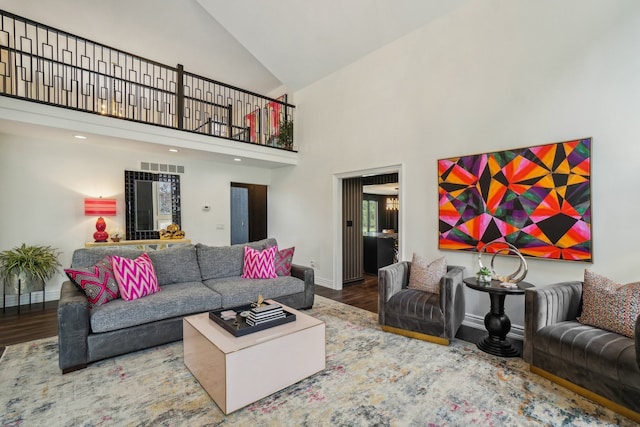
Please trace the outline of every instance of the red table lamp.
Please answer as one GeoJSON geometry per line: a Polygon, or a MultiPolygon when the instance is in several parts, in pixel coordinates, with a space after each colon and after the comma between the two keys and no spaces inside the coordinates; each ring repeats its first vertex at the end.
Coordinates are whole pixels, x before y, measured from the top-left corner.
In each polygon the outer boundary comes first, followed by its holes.
{"type": "Polygon", "coordinates": [[[94,216],[98,215],[99,217],[96,223],[96,228],[97,230],[93,235],[95,242],[106,242],[108,238],[108,234],[105,230],[106,226],[105,220],[101,216],[116,216],[116,199],[90,198],[84,198],[84,204],[85,216],[94,216]]]}

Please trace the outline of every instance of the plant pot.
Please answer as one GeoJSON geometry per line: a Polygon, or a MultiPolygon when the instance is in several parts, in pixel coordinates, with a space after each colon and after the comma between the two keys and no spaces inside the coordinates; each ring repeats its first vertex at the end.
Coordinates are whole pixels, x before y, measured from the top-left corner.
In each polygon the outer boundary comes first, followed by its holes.
{"type": "Polygon", "coordinates": [[[38,291],[42,291],[44,288],[44,281],[41,279],[35,278],[24,272],[19,273],[21,274],[12,274],[9,279],[5,284],[4,291],[5,295],[12,295],[25,294],[38,291]]]}
{"type": "Polygon", "coordinates": [[[491,281],[491,275],[486,275],[478,274],[476,277],[478,283],[490,283],[491,281]]]}

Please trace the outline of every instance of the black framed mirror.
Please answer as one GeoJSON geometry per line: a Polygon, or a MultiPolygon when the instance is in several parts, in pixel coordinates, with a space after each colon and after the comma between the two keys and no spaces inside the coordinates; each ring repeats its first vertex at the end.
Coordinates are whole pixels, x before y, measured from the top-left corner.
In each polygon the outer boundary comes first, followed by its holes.
{"type": "Polygon", "coordinates": [[[179,175],[171,174],[131,171],[125,171],[125,202],[126,236],[127,240],[138,240],[159,239],[159,230],[172,223],[178,224],[181,228],[180,183],[179,175]]]}

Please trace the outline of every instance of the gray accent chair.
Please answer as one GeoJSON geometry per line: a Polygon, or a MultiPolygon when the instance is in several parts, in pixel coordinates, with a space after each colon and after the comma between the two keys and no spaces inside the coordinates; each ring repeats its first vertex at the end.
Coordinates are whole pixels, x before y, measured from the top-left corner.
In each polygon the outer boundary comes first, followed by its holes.
{"type": "Polygon", "coordinates": [[[635,337],[631,338],[577,322],[582,310],[582,281],[573,281],[555,284],[547,287],[527,289],[525,293],[525,321],[524,360],[529,363],[531,371],[572,390],[635,421],[640,423],[640,317],[636,320],[635,337]]]}
{"type": "Polygon", "coordinates": [[[454,266],[448,266],[446,274],[441,281],[439,295],[407,288],[411,270],[411,262],[404,261],[384,267],[378,270],[378,278],[379,296],[378,303],[379,323],[383,330],[448,346],[450,340],[454,338],[465,316],[465,303],[463,279],[464,267],[454,266]]]}

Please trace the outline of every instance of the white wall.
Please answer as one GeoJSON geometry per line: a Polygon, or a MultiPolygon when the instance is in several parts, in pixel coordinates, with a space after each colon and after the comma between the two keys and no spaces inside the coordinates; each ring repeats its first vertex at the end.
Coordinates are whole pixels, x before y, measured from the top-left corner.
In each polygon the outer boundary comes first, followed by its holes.
{"type": "MultiPolygon", "coordinates": [[[[230,243],[230,181],[269,185],[271,170],[237,165],[231,165],[207,160],[207,152],[195,158],[180,153],[163,155],[146,152],[133,142],[130,149],[124,142],[98,146],[88,142],[81,142],[71,137],[67,142],[39,137],[5,134],[0,134],[0,205],[2,209],[0,216],[0,250],[10,249],[23,243],[54,246],[62,252],[61,261],[64,267],[69,267],[73,250],[84,246],[85,241],[92,241],[96,218],[84,216],[83,201],[85,197],[115,197],[117,201],[117,216],[105,217],[108,232],[117,228],[125,230],[124,202],[124,170],[139,170],[140,161],[185,165],[185,173],[181,175],[182,228],[193,243],[200,242],[211,245],[225,245],[230,243]],[[206,212],[201,209],[205,205],[211,205],[211,210],[206,212]],[[217,224],[223,224],[224,230],[217,230],[217,224]]],[[[46,300],[58,300],[60,286],[65,277],[61,272],[46,283],[46,300]]],[[[42,301],[41,293],[33,293],[33,302],[42,301]]],[[[15,305],[15,297],[7,296],[7,305],[15,305]]]]}
{"type": "MultiPolygon", "coordinates": [[[[639,280],[634,261],[640,253],[634,214],[639,209],[637,162],[640,157],[640,58],[636,52],[640,42],[640,3],[633,1],[571,0],[553,1],[472,0],[448,15],[383,48],[295,94],[297,109],[296,136],[300,151],[298,167],[274,171],[271,202],[286,207],[270,217],[270,231],[280,239],[296,241],[296,263],[318,262],[317,281],[336,285],[334,234],[339,224],[332,180],[335,174],[399,164],[403,165],[402,233],[403,259],[409,260],[414,251],[432,258],[445,255],[450,263],[466,266],[468,276],[477,270],[476,258],[470,253],[441,252],[437,249],[438,221],[436,159],[561,141],[593,136],[592,165],[594,264],[531,260],[527,280],[539,286],[567,280],[580,280],[586,267],[624,282],[639,280]]],[[[467,312],[480,322],[490,305],[487,295],[467,289],[467,312]]],[[[507,312],[515,326],[523,325],[524,297],[508,297],[507,312]]]]}

